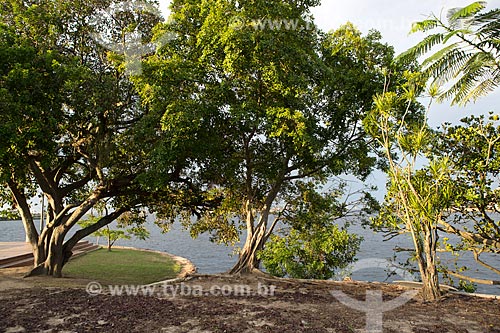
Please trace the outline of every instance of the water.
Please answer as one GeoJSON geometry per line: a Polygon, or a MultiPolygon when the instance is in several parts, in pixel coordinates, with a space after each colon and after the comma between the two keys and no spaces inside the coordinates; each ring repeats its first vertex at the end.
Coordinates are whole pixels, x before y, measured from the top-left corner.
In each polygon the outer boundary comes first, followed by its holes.
{"type": "MultiPolygon", "coordinates": [[[[233,254],[234,248],[212,243],[209,239],[209,235],[201,235],[196,239],[192,239],[188,231],[184,230],[179,224],[174,224],[169,232],[165,234],[150,220],[146,225],[150,233],[150,238],[144,241],[132,239],[128,240],[118,240],[115,245],[126,246],[167,252],[187,258],[195,264],[199,272],[208,274],[224,272],[230,269],[238,257],[233,254]]],[[[350,227],[350,231],[360,235],[364,238],[357,256],[359,262],[346,271],[355,280],[388,282],[408,278],[407,273],[401,270],[396,271],[400,274],[387,278],[387,272],[386,263],[394,257],[394,247],[412,248],[412,242],[408,235],[399,236],[389,241],[384,241],[383,235],[361,227],[354,225],[350,227]]],[[[0,241],[24,241],[25,237],[22,221],[0,221],[0,241]]],[[[464,254],[459,263],[470,268],[465,275],[486,279],[499,280],[500,276],[478,265],[470,254],[464,254]]],[[[478,285],[477,292],[495,294],[500,295],[500,286],[478,285]]],[[[483,255],[484,259],[495,267],[500,267],[500,255],[483,255]]],[[[444,252],[439,254],[442,261],[448,263],[452,269],[452,257],[444,252]]],[[[399,253],[399,261],[404,261],[406,253],[399,253]]],[[[91,236],[86,239],[95,243],[97,238],[91,236]]],[[[99,244],[104,245],[105,241],[102,237],[99,244]]]]}

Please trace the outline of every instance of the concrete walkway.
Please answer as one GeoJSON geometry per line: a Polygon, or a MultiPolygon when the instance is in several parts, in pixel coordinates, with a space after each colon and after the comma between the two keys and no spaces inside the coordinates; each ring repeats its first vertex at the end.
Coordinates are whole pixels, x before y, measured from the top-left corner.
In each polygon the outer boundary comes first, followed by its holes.
{"type": "MultiPolygon", "coordinates": [[[[33,257],[31,245],[29,243],[21,242],[0,242],[0,268],[18,267],[27,266],[33,265],[33,257]]],[[[100,247],[87,241],[81,241],[74,246],[72,250],[73,256],[74,257],[87,252],[95,250],[100,247]]]]}
{"type": "Polygon", "coordinates": [[[21,242],[0,242],[0,260],[2,260],[13,257],[32,253],[31,245],[29,243],[21,242]]]}

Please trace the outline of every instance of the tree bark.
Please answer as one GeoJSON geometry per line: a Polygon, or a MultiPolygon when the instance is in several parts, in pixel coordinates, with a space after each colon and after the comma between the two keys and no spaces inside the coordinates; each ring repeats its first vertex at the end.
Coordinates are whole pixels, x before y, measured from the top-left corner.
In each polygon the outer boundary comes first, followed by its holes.
{"type": "Polygon", "coordinates": [[[45,241],[42,241],[43,246],[47,248],[45,261],[37,263],[36,262],[33,268],[25,277],[44,275],[47,275],[55,277],[62,277],[62,268],[72,255],[71,251],[66,252],[63,248],[63,243],[67,230],[62,226],[60,226],[55,228],[50,234],[50,238],[46,238],[45,241]]]}
{"type": "Polygon", "coordinates": [[[268,230],[268,224],[271,204],[276,196],[277,190],[273,189],[267,199],[263,210],[261,211],[259,221],[256,227],[254,228],[253,214],[251,214],[250,204],[248,201],[246,205],[247,213],[247,236],[245,244],[240,253],[238,261],[229,272],[229,274],[250,274],[259,270],[260,262],[257,256],[259,251],[263,249],[266,242],[273,230],[268,230]]]}
{"type": "Polygon", "coordinates": [[[102,218],[94,224],[84,229],[77,231],[68,241],[64,242],[65,237],[70,228],[67,224],[64,224],[53,228],[50,238],[46,238],[46,245],[48,249],[46,259],[35,266],[25,277],[33,276],[46,275],[52,276],[57,278],[62,277],[62,270],[73,254],[72,251],[73,247],[82,239],[112,222],[129,209],[130,208],[122,208],[102,218]]]}
{"type": "Polygon", "coordinates": [[[261,222],[254,232],[248,234],[244,247],[240,253],[239,258],[237,262],[229,272],[231,274],[250,274],[254,272],[259,269],[260,260],[257,257],[258,252],[263,249],[265,243],[267,239],[266,234],[267,228],[266,223],[261,222]]]}
{"type": "Polygon", "coordinates": [[[422,284],[423,282],[422,295],[425,301],[435,301],[441,298],[441,292],[439,286],[439,281],[435,266],[433,270],[430,266],[422,276],[422,284]]]}
{"type": "Polygon", "coordinates": [[[31,246],[34,259],[34,264],[35,266],[45,261],[46,255],[45,248],[43,242],[39,242],[39,235],[36,229],[27,199],[23,191],[13,179],[8,182],[9,187],[14,198],[16,207],[21,217],[25,231],[27,239],[31,246]]]}
{"type": "Polygon", "coordinates": [[[429,229],[424,231],[423,253],[417,253],[423,286],[422,293],[424,300],[429,301],[437,301],[441,296],[441,292],[439,286],[439,280],[436,265],[436,263],[437,229],[429,227],[429,229]]]}
{"type": "Polygon", "coordinates": [[[65,263],[69,258],[72,255],[68,255],[63,252],[63,245],[64,237],[66,233],[64,226],[60,226],[55,229],[50,240],[49,249],[47,254],[47,258],[44,264],[48,275],[56,277],[62,277],[62,269],[65,263]],[[69,256],[65,259],[65,258],[66,256],[69,256]]]}

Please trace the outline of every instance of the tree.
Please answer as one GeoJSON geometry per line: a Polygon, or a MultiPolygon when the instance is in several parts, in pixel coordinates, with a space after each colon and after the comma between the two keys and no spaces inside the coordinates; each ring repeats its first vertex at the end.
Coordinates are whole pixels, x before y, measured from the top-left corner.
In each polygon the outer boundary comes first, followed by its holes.
{"type": "Polygon", "coordinates": [[[374,31],[364,37],[351,24],[323,36],[313,25],[309,9],[320,1],[217,1],[205,2],[178,0],[172,2],[172,22],[157,29],[158,39],[167,32],[177,32],[177,39],[168,43],[144,63],[144,75],[135,81],[149,107],[164,110],[163,125],[164,134],[173,145],[189,152],[195,166],[184,175],[206,191],[205,198],[222,197],[222,202],[217,208],[200,213],[196,209],[186,212],[184,222],[194,235],[210,231],[217,241],[231,243],[237,240],[240,228],[246,229],[246,239],[238,260],[230,273],[247,273],[259,268],[258,253],[272,234],[278,221],[271,213],[276,206],[284,205],[286,196],[298,195],[295,184],[299,181],[325,183],[332,177],[351,172],[363,179],[375,164],[375,158],[371,157],[361,122],[372,103],[372,94],[382,90],[384,78],[379,69],[390,64],[393,57],[393,49],[379,42],[380,35],[374,31]],[[191,214],[197,214],[196,222],[191,220],[191,214]]]}
{"type": "MultiPolygon", "coordinates": [[[[453,126],[447,123],[432,143],[433,150],[429,154],[429,158],[446,164],[448,176],[453,185],[452,196],[445,198],[449,205],[447,210],[454,213],[443,214],[438,221],[440,230],[460,237],[460,244],[451,244],[444,239],[445,248],[450,251],[461,250],[471,250],[479,264],[498,273],[498,269],[480,259],[481,253],[486,252],[498,253],[498,224],[492,216],[491,212],[496,210],[496,191],[493,187],[497,176],[495,154],[498,137],[493,123],[485,123],[483,117],[473,117],[462,120],[464,125],[453,126]],[[465,226],[472,221],[472,227],[465,226]]],[[[412,32],[420,31],[425,32],[436,29],[442,31],[428,36],[421,42],[401,55],[400,59],[419,57],[429,52],[434,46],[442,44],[443,48],[423,61],[423,73],[434,80],[431,89],[436,90],[441,86],[448,84],[447,90],[439,94],[440,99],[453,98],[452,104],[465,104],[487,94],[497,88],[500,81],[500,46],[499,42],[500,30],[500,9],[484,12],[487,2],[479,1],[462,8],[454,8],[447,13],[448,23],[433,15],[428,19],[415,24],[412,32]]],[[[490,281],[469,278],[463,275],[448,271],[447,273],[460,278],[489,283],[490,281]]]]}
{"type": "MultiPolygon", "coordinates": [[[[500,253],[500,225],[496,214],[500,213],[500,195],[497,182],[500,169],[500,159],[499,155],[500,143],[500,128],[497,124],[499,118],[492,115],[488,121],[484,116],[464,118],[459,125],[445,124],[433,147],[433,156],[437,159],[446,159],[450,161],[451,176],[455,186],[450,207],[452,214],[443,217],[440,223],[440,229],[444,232],[458,236],[461,241],[455,244],[447,243],[448,250],[463,250],[472,252],[476,261],[483,266],[500,275],[500,269],[482,260],[480,256],[484,253],[500,253]]],[[[450,273],[455,276],[477,282],[478,279],[468,277],[451,272],[450,273]]],[[[478,281],[482,282],[493,283],[488,281],[478,281]]]]}
{"type": "Polygon", "coordinates": [[[477,1],[463,8],[456,8],[449,11],[447,16],[448,22],[444,22],[441,18],[434,15],[423,21],[415,23],[411,32],[426,32],[437,29],[442,30],[428,36],[400,56],[415,58],[426,54],[437,45],[442,45],[441,49],[423,61],[423,72],[431,78],[439,86],[450,84],[448,88],[439,95],[440,99],[452,98],[452,104],[459,104],[464,105],[485,95],[497,88],[500,82],[500,8],[485,12],[486,1],[477,1]]]}
{"type": "Polygon", "coordinates": [[[344,194],[342,190],[326,193],[320,193],[315,190],[312,185],[299,183],[301,196],[292,198],[287,203],[287,208],[277,216],[283,226],[279,233],[271,236],[265,247],[258,255],[267,271],[274,276],[308,279],[332,279],[338,270],[344,269],[355,260],[355,256],[359,248],[362,238],[348,232],[349,220],[354,217],[358,218],[363,214],[355,210],[364,198],[351,204],[341,198],[344,194]],[[340,227],[336,224],[340,221],[344,225],[340,227]]]}
{"type": "MultiPolygon", "coordinates": [[[[139,182],[148,168],[150,155],[158,139],[157,128],[150,125],[159,119],[142,106],[128,78],[112,66],[117,57],[95,42],[93,33],[110,33],[109,38],[119,38],[124,30],[139,26],[146,36],[159,19],[153,14],[131,12],[114,17],[122,26],[112,25],[113,20],[97,24],[92,19],[97,11],[107,9],[114,1],[13,1],[2,1],[0,8],[0,91],[0,134],[0,175],[2,202],[15,206],[19,212],[33,250],[35,267],[30,274],[45,274],[60,277],[64,265],[71,256],[71,250],[78,241],[112,222],[126,212],[135,211],[145,206],[152,208],[157,204],[174,196],[174,191],[167,189],[151,193],[139,182]],[[87,212],[105,199],[112,207],[111,212],[66,239],[67,234],[87,212]],[[40,233],[36,230],[29,202],[40,192],[48,199],[47,225],[40,233]]],[[[166,177],[177,178],[172,171],[166,177]]]]}
{"type": "MultiPolygon", "coordinates": [[[[111,229],[109,224],[93,233],[93,236],[97,237],[97,244],[100,237],[104,237],[107,241],[107,250],[110,251],[117,240],[122,239],[130,239],[134,237],[141,240],[145,240],[150,236],[149,232],[142,224],[145,218],[144,214],[127,212],[122,215],[118,218],[118,222],[115,229],[111,229]]],[[[96,216],[92,215],[88,219],[80,220],[79,225],[84,228],[92,225],[99,221],[104,216],[100,215],[96,216]]]]}
{"type": "MultiPolygon", "coordinates": [[[[428,126],[426,117],[406,117],[412,114],[421,114],[419,109],[414,106],[415,99],[420,96],[425,82],[419,73],[406,73],[407,82],[403,82],[399,93],[388,91],[373,98],[376,105],[365,121],[366,129],[376,140],[387,158],[389,180],[386,197],[381,210],[377,217],[373,219],[372,224],[376,228],[393,232],[397,235],[403,233],[409,233],[413,240],[415,255],[423,285],[422,293],[425,300],[437,300],[440,294],[436,257],[438,242],[438,225],[449,206],[454,188],[450,175],[450,168],[447,159],[430,160],[429,166],[418,169],[419,158],[425,157],[433,138],[432,131],[428,126]],[[406,104],[402,113],[400,108],[406,104]]],[[[431,91],[431,96],[435,96],[435,91],[431,91]]]]}

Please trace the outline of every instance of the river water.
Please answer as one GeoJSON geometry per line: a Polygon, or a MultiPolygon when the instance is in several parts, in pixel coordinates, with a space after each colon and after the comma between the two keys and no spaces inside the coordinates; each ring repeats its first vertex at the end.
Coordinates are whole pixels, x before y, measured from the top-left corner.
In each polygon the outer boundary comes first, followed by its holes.
{"type": "MultiPolygon", "coordinates": [[[[184,230],[179,224],[174,224],[168,233],[163,233],[152,221],[148,221],[147,226],[151,237],[144,241],[138,240],[120,240],[114,245],[126,246],[163,251],[187,258],[193,262],[197,268],[199,273],[218,273],[228,271],[236,261],[237,256],[233,254],[234,248],[212,243],[206,234],[200,236],[196,239],[192,239],[188,231],[184,230]]],[[[387,282],[411,278],[408,273],[400,269],[395,270],[393,265],[388,264],[394,257],[394,247],[411,248],[412,243],[408,235],[399,236],[389,241],[384,241],[383,235],[353,224],[349,231],[360,235],[364,238],[357,256],[358,262],[342,274],[352,276],[353,280],[387,282]],[[394,271],[398,273],[388,278],[388,271],[394,271]]],[[[24,241],[25,237],[22,221],[0,221],[0,241],[24,241]]],[[[499,280],[500,276],[476,264],[471,255],[465,254],[460,258],[459,264],[470,268],[465,274],[471,276],[487,279],[499,280]]],[[[500,286],[477,285],[477,292],[500,295],[500,286]]],[[[484,259],[494,266],[500,268],[500,255],[484,255],[484,259]]],[[[453,268],[452,260],[449,255],[440,253],[440,259],[453,268]]],[[[405,260],[404,254],[399,253],[397,263],[405,260]]],[[[88,237],[87,240],[96,243],[96,237],[88,237]]],[[[105,241],[102,237],[99,244],[104,245],[105,241]]]]}

